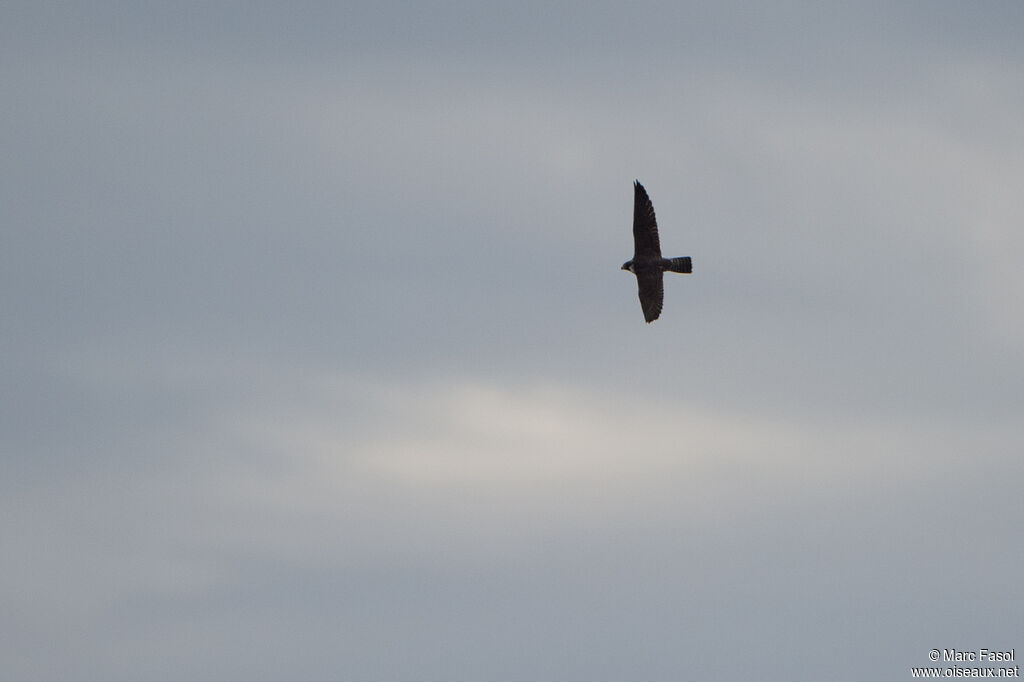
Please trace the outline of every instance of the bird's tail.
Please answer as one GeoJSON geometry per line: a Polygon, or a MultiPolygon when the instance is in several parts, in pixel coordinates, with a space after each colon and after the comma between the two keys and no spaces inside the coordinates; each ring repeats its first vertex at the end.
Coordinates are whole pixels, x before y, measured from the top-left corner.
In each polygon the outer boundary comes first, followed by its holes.
{"type": "Polygon", "coordinates": [[[673,272],[687,274],[692,273],[692,264],[691,257],[679,257],[677,258],[667,259],[666,270],[673,272]]]}

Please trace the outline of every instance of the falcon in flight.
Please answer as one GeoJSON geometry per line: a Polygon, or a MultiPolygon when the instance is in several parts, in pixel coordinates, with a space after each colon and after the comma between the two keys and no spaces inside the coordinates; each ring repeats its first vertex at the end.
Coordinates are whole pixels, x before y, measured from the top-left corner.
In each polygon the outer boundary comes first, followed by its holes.
{"type": "Polygon", "coordinates": [[[623,264],[621,269],[630,271],[637,276],[640,302],[646,322],[650,323],[658,318],[662,310],[664,292],[663,285],[663,272],[668,271],[687,274],[692,272],[691,258],[687,256],[668,259],[662,257],[656,220],[653,206],[644,188],[639,182],[635,181],[633,234],[634,238],[634,258],[623,264]]]}

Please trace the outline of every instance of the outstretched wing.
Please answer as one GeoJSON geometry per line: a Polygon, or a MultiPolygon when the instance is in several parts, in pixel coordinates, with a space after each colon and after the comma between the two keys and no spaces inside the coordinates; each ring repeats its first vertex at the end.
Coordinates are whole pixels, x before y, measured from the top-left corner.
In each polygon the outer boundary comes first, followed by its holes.
{"type": "Polygon", "coordinates": [[[635,247],[634,260],[652,258],[661,259],[661,252],[657,226],[653,206],[644,188],[639,182],[635,180],[634,215],[633,230],[635,247]]]}
{"type": "Polygon", "coordinates": [[[663,284],[663,274],[660,269],[652,269],[641,273],[637,273],[637,277],[639,293],[639,298],[645,319],[649,323],[658,318],[662,310],[664,293],[663,284]]]}

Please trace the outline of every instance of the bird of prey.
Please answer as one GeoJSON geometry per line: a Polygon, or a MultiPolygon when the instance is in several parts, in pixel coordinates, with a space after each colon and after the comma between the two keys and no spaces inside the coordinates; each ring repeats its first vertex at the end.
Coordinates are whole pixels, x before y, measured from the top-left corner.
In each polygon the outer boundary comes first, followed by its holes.
{"type": "Polygon", "coordinates": [[[692,273],[692,265],[690,256],[667,259],[662,257],[654,209],[645,189],[639,182],[635,180],[633,233],[634,237],[634,257],[622,265],[622,270],[627,270],[635,274],[638,282],[639,298],[646,322],[650,323],[658,318],[662,310],[664,293],[663,284],[663,272],[668,271],[687,274],[692,273]]]}

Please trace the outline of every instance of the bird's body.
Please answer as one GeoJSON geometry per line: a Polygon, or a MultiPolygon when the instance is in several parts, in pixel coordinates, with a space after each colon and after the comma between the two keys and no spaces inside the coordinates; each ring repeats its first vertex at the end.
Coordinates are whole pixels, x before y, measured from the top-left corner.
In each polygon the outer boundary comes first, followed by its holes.
{"type": "Polygon", "coordinates": [[[622,269],[635,273],[638,283],[639,297],[646,322],[650,323],[659,317],[662,307],[664,294],[663,281],[663,272],[668,271],[687,274],[692,272],[692,262],[690,257],[683,257],[667,259],[662,257],[657,225],[653,206],[644,188],[639,182],[634,181],[634,214],[633,228],[634,240],[634,258],[623,264],[622,269]]]}

